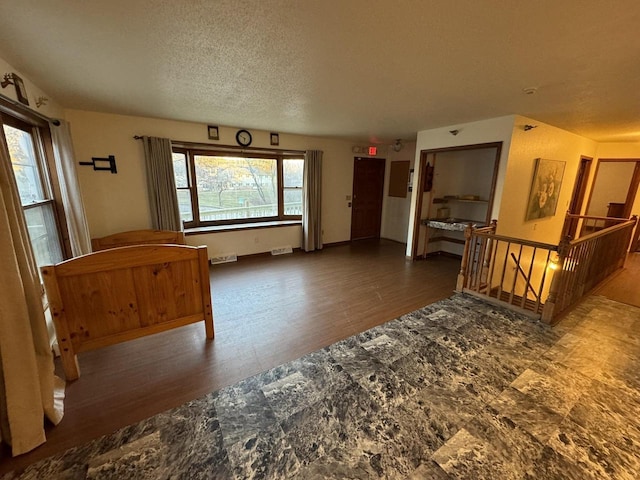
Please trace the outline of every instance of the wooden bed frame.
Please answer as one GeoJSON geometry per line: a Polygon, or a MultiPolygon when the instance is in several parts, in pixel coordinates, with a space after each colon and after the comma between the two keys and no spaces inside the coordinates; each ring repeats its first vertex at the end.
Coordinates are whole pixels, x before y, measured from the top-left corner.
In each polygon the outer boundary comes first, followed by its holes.
{"type": "Polygon", "coordinates": [[[184,233],[180,231],[162,230],[134,230],[114,234],[99,238],[91,238],[93,252],[100,251],[111,248],[134,245],[149,244],[174,244],[185,245],[184,233]]]}
{"type": "Polygon", "coordinates": [[[207,248],[176,245],[141,245],[116,248],[93,253],[41,268],[42,275],[59,343],[63,368],[67,380],[76,380],[80,375],[76,354],[204,320],[207,339],[214,339],[214,331],[207,252],[207,248]]]}

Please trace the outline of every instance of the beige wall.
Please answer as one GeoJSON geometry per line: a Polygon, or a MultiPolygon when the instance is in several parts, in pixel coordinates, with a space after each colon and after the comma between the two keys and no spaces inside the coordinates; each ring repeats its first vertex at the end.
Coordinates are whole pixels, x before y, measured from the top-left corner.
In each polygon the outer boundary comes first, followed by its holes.
{"type": "Polygon", "coordinates": [[[503,235],[554,244],[560,240],[564,219],[571,197],[581,156],[595,157],[597,146],[596,142],[549,125],[525,117],[515,116],[501,206],[498,218],[498,232],[503,235]],[[555,215],[530,221],[525,221],[526,212],[536,158],[566,161],[562,183],[555,215]],[[537,127],[526,132],[522,127],[528,123],[537,127]]]}
{"type": "MultiPolygon", "coordinates": [[[[50,96],[29,80],[26,76],[0,57],[0,78],[6,73],[16,73],[21,77],[25,85],[29,102],[29,107],[35,111],[44,115],[55,118],[62,118],[64,113],[63,108],[50,96]],[[47,104],[40,107],[36,107],[36,99],[41,96],[48,98],[47,104]]],[[[1,94],[14,100],[17,100],[16,90],[11,84],[5,88],[0,90],[1,94]]]]}
{"type": "MultiPolygon", "coordinates": [[[[499,210],[508,158],[514,121],[514,116],[510,115],[502,117],[491,119],[418,132],[415,159],[415,164],[419,166],[420,152],[423,150],[498,142],[502,142],[501,156],[495,194],[495,201],[493,207],[492,218],[496,218],[499,210]],[[451,135],[450,130],[458,130],[458,135],[451,135]]],[[[417,188],[418,176],[416,172],[411,203],[407,248],[406,252],[407,256],[412,255],[413,219],[415,215],[417,198],[417,188]]]]}
{"type": "MultiPolygon", "coordinates": [[[[93,171],[91,167],[79,167],[79,178],[92,236],[102,236],[124,230],[150,228],[150,215],[146,193],[142,145],[132,137],[136,134],[165,137],[181,141],[209,143],[206,125],[193,123],[73,110],[67,110],[67,117],[71,124],[77,161],[88,161],[93,157],[116,156],[118,173],[114,175],[107,172],[93,171]]],[[[352,141],[280,133],[280,148],[298,150],[316,149],[323,150],[323,186],[322,215],[325,244],[350,240],[351,211],[346,197],[352,195],[353,165],[352,141]]],[[[300,227],[249,230],[241,232],[227,232],[189,236],[188,243],[208,245],[210,256],[231,253],[244,255],[268,251],[272,248],[288,245],[300,247],[300,227]]],[[[220,126],[220,144],[234,145],[237,128],[220,126]]],[[[254,147],[269,147],[269,132],[252,130],[254,147]]]]}

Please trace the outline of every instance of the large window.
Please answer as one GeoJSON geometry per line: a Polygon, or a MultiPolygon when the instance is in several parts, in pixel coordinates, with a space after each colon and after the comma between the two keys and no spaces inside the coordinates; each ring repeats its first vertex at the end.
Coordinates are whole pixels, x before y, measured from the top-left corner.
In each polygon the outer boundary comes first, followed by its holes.
{"type": "Polygon", "coordinates": [[[304,160],[300,156],[282,155],[244,155],[227,152],[202,151],[190,149],[174,148],[173,160],[180,214],[186,227],[243,223],[260,221],[300,219],[302,214],[302,184],[304,160]]]}
{"type": "Polygon", "coordinates": [[[38,266],[53,264],[62,261],[65,257],[57,209],[53,193],[53,188],[46,158],[47,150],[51,152],[50,137],[43,135],[43,127],[39,127],[4,113],[0,117],[2,121],[2,132],[6,140],[13,170],[16,180],[30,238],[36,261],[38,266]]]}

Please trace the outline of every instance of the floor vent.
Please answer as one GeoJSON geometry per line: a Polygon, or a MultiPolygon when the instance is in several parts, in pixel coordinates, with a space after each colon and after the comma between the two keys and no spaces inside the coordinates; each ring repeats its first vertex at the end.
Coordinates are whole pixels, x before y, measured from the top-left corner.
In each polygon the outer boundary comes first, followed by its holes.
{"type": "Polygon", "coordinates": [[[292,253],[293,251],[291,246],[283,246],[285,247],[281,247],[273,248],[271,251],[271,255],[280,255],[292,253]]]}
{"type": "Polygon", "coordinates": [[[210,263],[213,264],[217,264],[235,262],[237,261],[237,254],[235,253],[231,253],[229,254],[225,254],[219,255],[215,257],[210,258],[210,263]]]}

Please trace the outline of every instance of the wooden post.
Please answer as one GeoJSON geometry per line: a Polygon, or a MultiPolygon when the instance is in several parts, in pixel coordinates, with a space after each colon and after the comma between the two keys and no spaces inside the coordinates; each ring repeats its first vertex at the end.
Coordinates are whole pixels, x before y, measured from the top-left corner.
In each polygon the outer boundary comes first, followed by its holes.
{"type": "Polygon", "coordinates": [[[558,268],[554,273],[551,283],[549,294],[547,300],[545,301],[542,313],[542,321],[548,324],[551,324],[553,320],[555,312],[555,306],[557,302],[558,293],[562,283],[564,263],[570,249],[570,242],[571,240],[569,236],[565,236],[558,245],[558,268]]]}
{"type": "Polygon", "coordinates": [[[462,292],[466,282],[465,280],[466,272],[468,264],[468,258],[470,250],[470,244],[473,233],[473,227],[471,223],[469,223],[464,232],[465,240],[465,244],[461,262],[461,266],[460,271],[457,278],[456,291],[458,292],[462,292]]]}
{"type": "Polygon", "coordinates": [[[60,350],[60,356],[62,365],[66,380],[69,381],[77,380],[80,376],[80,371],[74,346],[71,339],[71,335],[64,317],[65,311],[59,289],[55,266],[41,266],[41,272],[46,292],[60,350]]]}

